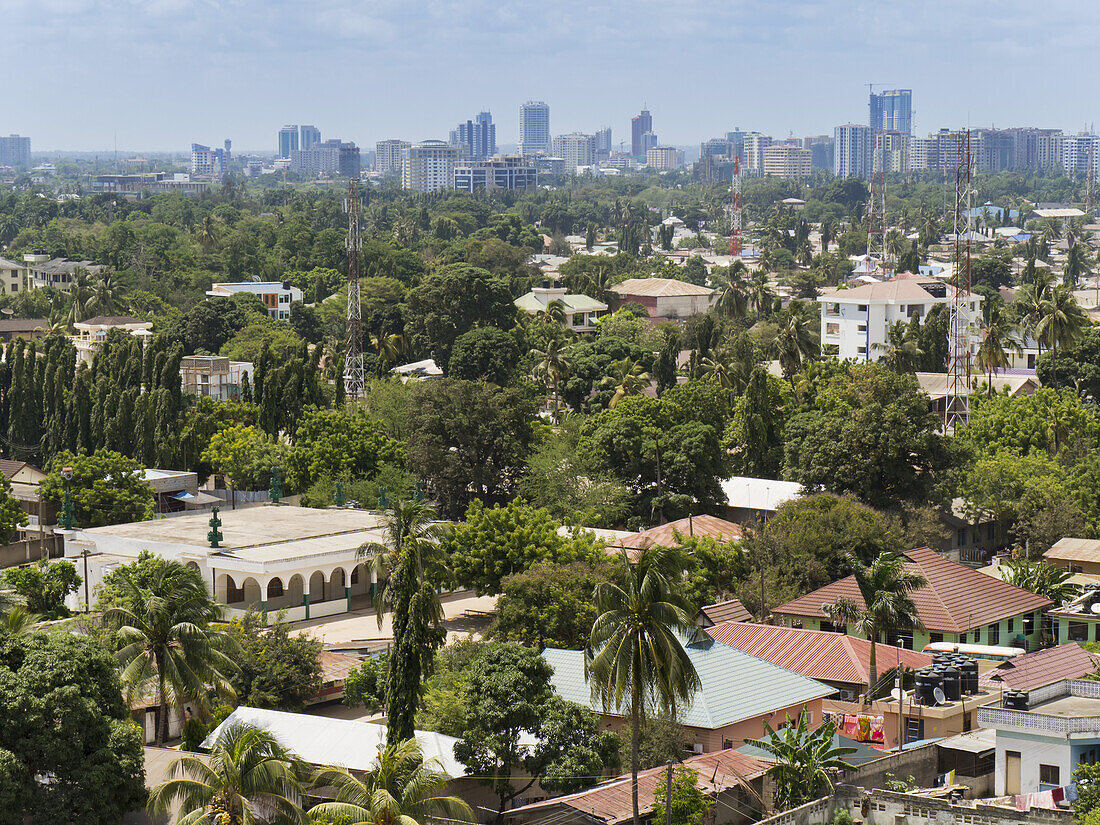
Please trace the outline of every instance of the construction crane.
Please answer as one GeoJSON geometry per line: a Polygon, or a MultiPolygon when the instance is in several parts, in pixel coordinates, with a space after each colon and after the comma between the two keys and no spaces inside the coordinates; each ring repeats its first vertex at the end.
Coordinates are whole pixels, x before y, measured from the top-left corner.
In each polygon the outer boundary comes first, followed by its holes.
{"type": "Polygon", "coordinates": [[[733,157],[731,192],[732,197],[731,232],[731,247],[730,254],[732,258],[741,256],[743,249],[742,224],[743,215],[742,200],[742,176],[739,156],[734,150],[733,157]]]}
{"type": "Polygon", "coordinates": [[[362,322],[359,280],[359,258],[361,247],[359,181],[354,177],[349,181],[347,200],[345,206],[348,217],[347,249],[348,259],[347,275],[348,283],[345,357],[343,381],[346,397],[350,399],[362,398],[365,387],[365,376],[362,343],[362,322]]]}
{"type": "Polygon", "coordinates": [[[956,170],[954,238],[954,292],[948,326],[948,376],[945,408],[944,431],[953,433],[969,422],[972,362],[971,257],[971,244],[973,213],[972,204],[970,134],[968,131],[959,135],[959,158],[956,170]]]}

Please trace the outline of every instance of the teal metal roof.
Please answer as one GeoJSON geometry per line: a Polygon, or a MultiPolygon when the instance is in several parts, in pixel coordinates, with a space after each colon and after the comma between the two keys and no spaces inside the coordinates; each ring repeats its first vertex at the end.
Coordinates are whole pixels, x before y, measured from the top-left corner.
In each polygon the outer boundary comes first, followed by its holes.
{"type": "MultiPolygon", "coordinates": [[[[678,710],[681,724],[706,729],[714,729],[824,697],[837,692],[834,688],[708,638],[684,645],[700,678],[702,686],[688,706],[678,710]]],[[[548,648],[542,655],[555,670],[551,680],[559,696],[603,713],[602,703],[593,700],[585,674],[583,652],[548,648]]],[[[626,715],[624,707],[612,712],[616,715],[626,715]]]]}

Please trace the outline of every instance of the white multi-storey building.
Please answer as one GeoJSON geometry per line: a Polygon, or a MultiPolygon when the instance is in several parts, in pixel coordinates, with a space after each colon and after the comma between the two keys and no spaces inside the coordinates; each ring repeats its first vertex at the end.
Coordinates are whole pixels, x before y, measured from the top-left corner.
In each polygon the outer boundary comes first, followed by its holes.
{"type": "Polygon", "coordinates": [[[380,173],[385,174],[391,171],[401,173],[404,153],[411,146],[411,142],[395,139],[390,139],[376,142],[376,170],[380,173]]]}
{"type": "Polygon", "coordinates": [[[531,155],[549,152],[551,147],[550,120],[550,106],[543,101],[528,101],[520,106],[519,119],[519,141],[518,150],[520,154],[531,155]]]}
{"type": "Polygon", "coordinates": [[[787,144],[767,146],[763,151],[763,174],[789,178],[808,178],[812,172],[812,150],[802,148],[787,144]]]}
{"type": "MultiPolygon", "coordinates": [[[[821,353],[836,355],[840,360],[874,361],[885,355],[889,329],[898,322],[908,324],[915,316],[923,322],[933,307],[942,304],[952,305],[956,296],[954,287],[936,279],[906,274],[887,281],[848,289],[825,289],[818,298],[821,314],[821,353]]],[[[963,304],[968,325],[975,328],[980,317],[982,296],[971,292],[963,304]]],[[[977,347],[977,336],[973,335],[973,349],[977,347]]]]}
{"type": "Polygon", "coordinates": [[[756,132],[744,135],[745,168],[747,172],[758,174],[764,174],[764,150],[773,144],[773,137],[756,132]]]}
{"type": "Polygon", "coordinates": [[[835,141],[834,172],[838,178],[856,177],[869,178],[873,169],[874,132],[870,126],[850,123],[845,125],[835,127],[834,134],[835,141]]]}
{"type": "Polygon", "coordinates": [[[1082,134],[1064,136],[1062,143],[1062,165],[1065,175],[1086,174],[1091,166],[1095,174],[1097,161],[1100,160],[1100,137],[1090,134],[1080,133],[1082,134]]]}
{"type": "Polygon", "coordinates": [[[402,187],[407,190],[419,192],[430,192],[453,188],[455,166],[459,159],[459,149],[443,141],[435,140],[428,140],[409,147],[404,153],[402,168],[402,187]]]}
{"type": "Polygon", "coordinates": [[[673,170],[683,166],[683,153],[671,146],[659,146],[646,150],[646,164],[652,169],[663,171],[673,170]]]}
{"type": "Polygon", "coordinates": [[[214,297],[230,297],[235,294],[244,293],[255,294],[260,298],[271,317],[276,320],[289,320],[291,303],[303,300],[303,291],[287,282],[231,282],[227,283],[215,283],[205,294],[214,297]]]}
{"type": "Polygon", "coordinates": [[[909,141],[909,171],[922,171],[928,169],[930,140],[927,138],[911,137],[909,141]]]}
{"type": "Polygon", "coordinates": [[[573,174],[579,166],[591,166],[595,164],[597,153],[597,144],[595,136],[581,133],[564,134],[553,137],[553,155],[564,159],[565,174],[573,174]]]}

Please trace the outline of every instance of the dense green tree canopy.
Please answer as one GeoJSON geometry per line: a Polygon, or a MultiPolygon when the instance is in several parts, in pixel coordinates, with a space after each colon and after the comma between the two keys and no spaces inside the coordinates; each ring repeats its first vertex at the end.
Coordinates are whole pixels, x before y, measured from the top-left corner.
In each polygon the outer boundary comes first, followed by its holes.
{"type": "Polygon", "coordinates": [[[39,488],[42,498],[60,507],[64,492],[63,468],[70,467],[72,471],[71,488],[75,526],[84,528],[139,521],[150,518],[153,513],[154,493],[142,478],[143,465],[118,453],[108,450],[98,450],[90,455],[74,455],[67,451],[58,454],[51,463],[48,475],[39,488]]]}

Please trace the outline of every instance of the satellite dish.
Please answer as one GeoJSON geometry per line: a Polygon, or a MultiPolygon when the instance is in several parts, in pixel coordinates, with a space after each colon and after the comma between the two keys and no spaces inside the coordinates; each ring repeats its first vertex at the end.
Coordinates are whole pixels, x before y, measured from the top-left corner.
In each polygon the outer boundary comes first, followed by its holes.
{"type": "Polygon", "coordinates": [[[1091,608],[1091,612],[1095,614],[1100,614],[1100,602],[1093,604],[1091,608]]]}
{"type": "Polygon", "coordinates": [[[936,686],[933,691],[933,696],[935,701],[937,705],[945,703],[946,699],[945,695],[942,689],[936,686]]]}
{"type": "Polygon", "coordinates": [[[895,688],[891,690],[891,694],[892,698],[900,702],[904,695],[904,690],[900,688],[895,688]]]}

